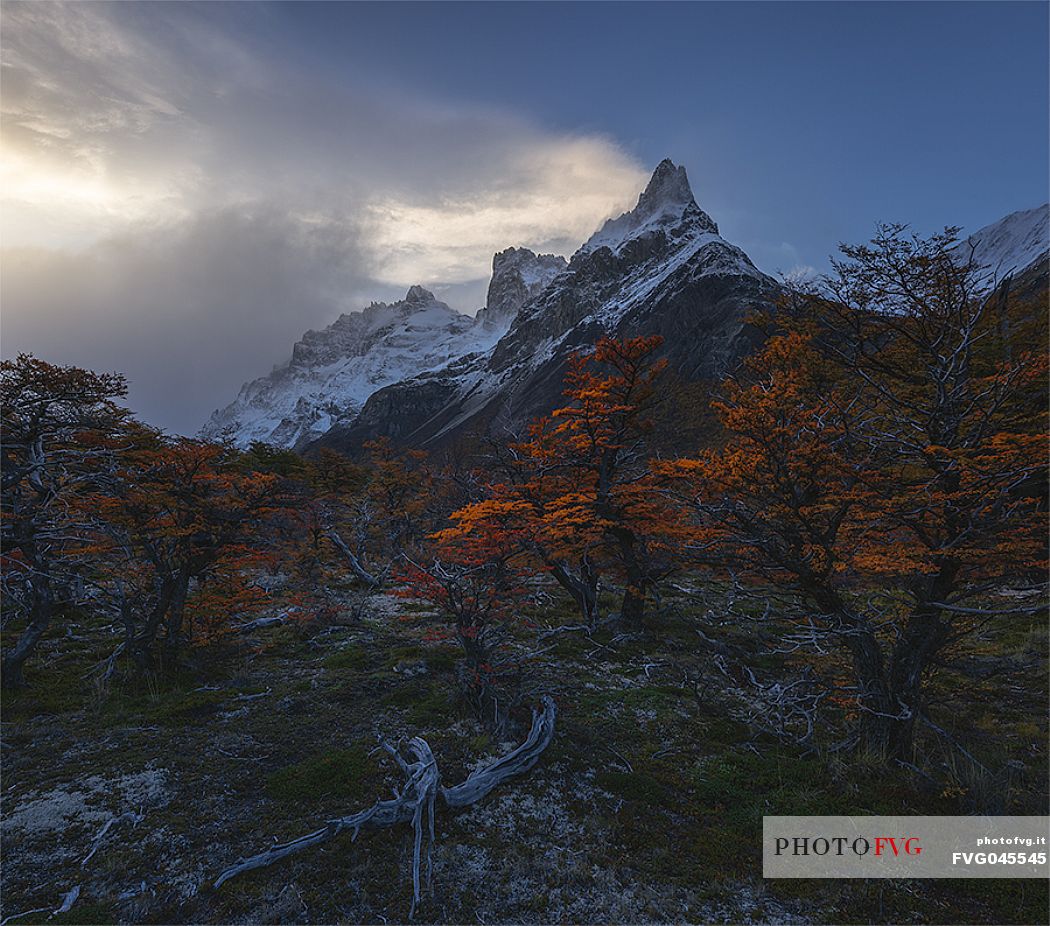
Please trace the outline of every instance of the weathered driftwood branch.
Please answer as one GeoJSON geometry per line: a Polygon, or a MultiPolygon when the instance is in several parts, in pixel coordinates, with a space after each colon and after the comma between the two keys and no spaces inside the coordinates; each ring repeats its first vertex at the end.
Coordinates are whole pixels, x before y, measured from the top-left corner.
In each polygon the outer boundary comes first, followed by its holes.
{"type": "Polygon", "coordinates": [[[294,608],[281,612],[280,614],[261,617],[240,623],[235,627],[238,631],[244,633],[271,626],[282,625],[288,621],[291,617],[292,613],[295,609],[294,608]]]}
{"type": "Polygon", "coordinates": [[[371,588],[376,589],[380,588],[382,584],[381,579],[368,572],[337,530],[330,527],[327,531],[327,536],[333,544],[342,554],[355,576],[371,588]]]}
{"type": "Polygon", "coordinates": [[[111,828],[125,819],[131,819],[133,827],[144,819],[144,815],[131,811],[127,811],[121,814],[113,816],[105,823],[92,840],[90,851],[81,862],[80,867],[83,868],[87,863],[96,853],[101,845],[102,841],[111,828]]]}
{"type": "Polygon", "coordinates": [[[332,819],[323,827],[289,842],[275,845],[261,853],[239,861],[221,873],[213,885],[217,889],[228,880],[247,871],[267,866],[288,856],[327,841],[345,830],[350,830],[354,840],[362,829],[378,829],[411,822],[415,835],[412,864],[413,896],[409,917],[413,916],[421,895],[421,872],[424,824],[428,832],[426,881],[428,889],[431,882],[435,803],[439,793],[446,806],[453,810],[476,803],[506,780],[531,770],[553,738],[557,707],[551,698],[543,696],[541,711],[534,711],[530,732],[522,744],[492,764],[475,770],[460,784],[451,788],[442,788],[437,763],[427,742],[417,737],[408,742],[408,752],[412,761],[406,760],[395,747],[381,741],[381,745],[396,760],[407,781],[394,798],[378,802],[370,808],[348,816],[332,819]]]}
{"type": "Polygon", "coordinates": [[[553,737],[556,714],[555,704],[550,697],[544,696],[542,700],[543,708],[541,712],[534,711],[531,729],[524,742],[515,749],[492,764],[474,770],[461,785],[440,789],[443,800],[450,809],[455,809],[473,804],[484,797],[503,781],[531,770],[553,737]]]}

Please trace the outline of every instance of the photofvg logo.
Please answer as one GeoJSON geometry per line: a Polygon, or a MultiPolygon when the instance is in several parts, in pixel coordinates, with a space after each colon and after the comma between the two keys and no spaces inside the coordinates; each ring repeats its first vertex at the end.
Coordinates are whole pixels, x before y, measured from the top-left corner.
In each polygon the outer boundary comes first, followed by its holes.
{"type": "Polygon", "coordinates": [[[783,836],[776,839],[775,854],[779,856],[787,854],[798,856],[825,856],[830,855],[841,856],[847,852],[851,852],[857,856],[865,856],[872,852],[877,858],[885,852],[891,852],[895,856],[901,853],[918,856],[923,851],[919,838],[912,836],[876,836],[873,840],[861,835],[851,839],[844,836],[791,837],[783,836]]]}
{"type": "Polygon", "coordinates": [[[763,825],[763,876],[767,878],[1050,878],[1047,852],[1050,833],[1050,817],[1017,816],[979,817],[945,816],[766,816],[763,825]]]}

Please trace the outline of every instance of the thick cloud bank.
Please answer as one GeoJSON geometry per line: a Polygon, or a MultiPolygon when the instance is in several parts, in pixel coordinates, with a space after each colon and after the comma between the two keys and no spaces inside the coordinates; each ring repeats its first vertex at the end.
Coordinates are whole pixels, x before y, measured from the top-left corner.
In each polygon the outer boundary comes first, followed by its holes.
{"type": "Polygon", "coordinates": [[[176,431],[192,432],[240,383],[286,358],[294,337],[374,298],[398,296],[411,283],[427,284],[464,312],[480,307],[492,252],[514,244],[546,251],[571,251],[605,218],[628,206],[645,178],[640,166],[605,137],[551,132],[509,113],[401,95],[391,87],[367,80],[333,82],[278,55],[263,41],[268,7],[235,5],[5,3],[3,62],[3,354],[30,351],[46,359],[126,372],[132,380],[131,404],[148,419],[176,431]]]}

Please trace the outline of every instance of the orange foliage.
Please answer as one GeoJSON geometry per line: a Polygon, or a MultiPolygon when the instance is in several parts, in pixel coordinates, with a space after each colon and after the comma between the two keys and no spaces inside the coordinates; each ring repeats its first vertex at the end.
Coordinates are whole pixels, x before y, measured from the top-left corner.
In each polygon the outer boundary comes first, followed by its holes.
{"type": "Polygon", "coordinates": [[[659,488],[659,480],[646,459],[647,438],[652,426],[649,413],[656,399],[656,382],[667,363],[653,358],[663,340],[658,337],[641,337],[620,341],[603,337],[591,355],[575,354],[569,360],[565,392],[569,403],[531,426],[529,440],[514,446],[514,463],[509,477],[486,486],[487,497],[453,512],[451,527],[439,534],[443,544],[460,544],[465,549],[502,544],[525,550],[545,565],[577,597],[587,614],[585,597],[592,607],[597,570],[612,571],[626,586],[624,614],[638,621],[650,587],[672,568],[672,555],[681,539],[679,518],[659,488]]]}

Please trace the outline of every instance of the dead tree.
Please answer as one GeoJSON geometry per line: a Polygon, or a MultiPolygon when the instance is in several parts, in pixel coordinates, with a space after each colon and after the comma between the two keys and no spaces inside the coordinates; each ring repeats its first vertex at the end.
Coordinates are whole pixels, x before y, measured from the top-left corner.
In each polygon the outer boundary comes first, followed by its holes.
{"type": "Polygon", "coordinates": [[[367,571],[362,564],[360,559],[354,552],[335,528],[331,526],[326,533],[329,539],[342,555],[350,567],[354,575],[368,587],[374,589],[379,589],[382,584],[381,579],[367,571]]]}
{"type": "Polygon", "coordinates": [[[505,781],[531,770],[553,738],[557,708],[551,697],[543,696],[541,711],[534,711],[530,732],[521,745],[494,763],[474,770],[461,784],[448,788],[441,786],[437,762],[427,742],[418,736],[409,741],[407,759],[393,746],[381,740],[381,745],[394,759],[407,779],[392,799],[379,801],[366,810],[327,821],[325,826],[289,842],[276,845],[256,855],[240,860],[220,874],[213,885],[217,889],[228,880],[247,871],[265,867],[290,855],[327,841],[346,830],[351,831],[354,840],[362,829],[378,829],[411,822],[414,832],[414,846],[412,866],[413,896],[409,917],[413,916],[421,896],[421,872],[424,826],[428,835],[426,851],[426,884],[431,885],[435,803],[439,794],[445,806],[454,811],[476,803],[505,781]]]}

